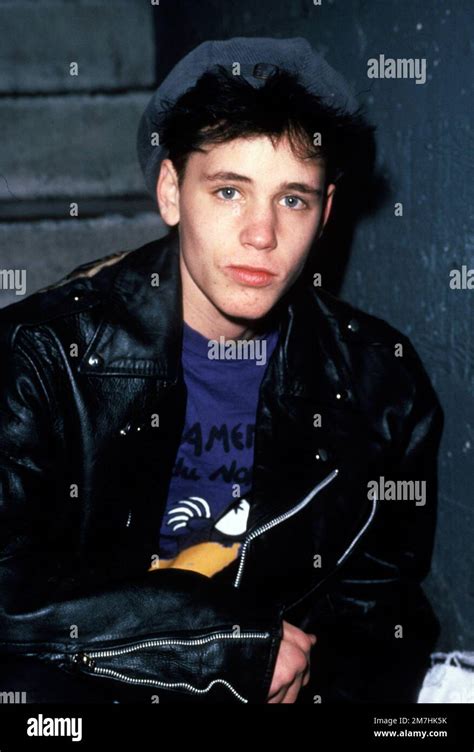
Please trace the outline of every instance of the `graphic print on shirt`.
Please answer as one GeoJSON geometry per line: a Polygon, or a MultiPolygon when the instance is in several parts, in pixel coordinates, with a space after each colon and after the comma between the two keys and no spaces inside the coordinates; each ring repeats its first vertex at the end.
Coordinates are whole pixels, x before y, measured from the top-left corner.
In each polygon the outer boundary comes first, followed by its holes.
{"type": "Polygon", "coordinates": [[[209,504],[203,499],[196,496],[182,500],[168,511],[165,526],[172,533],[180,530],[186,535],[186,544],[176,556],[170,559],[160,557],[160,567],[176,567],[193,570],[211,576],[225,567],[238,557],[242,540],[245,536],[250,508],[249,502],[245,498],[235,499],[217,521],[212,520],[209,504]],[[193,544],[191,540],[201,538],[204,533],[207,539],[193,544]]]}
{"type": "MultiPolygon", "coordinates": [[[[265,370],[250,361],[214,361],[207,358],[208,340],[185,324],[184,328],[182,362],[187,394],[185,422],[172,474],[166,507],[161,524],[159,543],[159,560],[153,568],[175,567],[193,570],[211,576],[238,558],[242,543],[246,534],[250,507],[256,414],[260,384],[265,370]]],[[[267,346],[272,352],[278,336],[274,331],[267,339],[267,346]]]]}

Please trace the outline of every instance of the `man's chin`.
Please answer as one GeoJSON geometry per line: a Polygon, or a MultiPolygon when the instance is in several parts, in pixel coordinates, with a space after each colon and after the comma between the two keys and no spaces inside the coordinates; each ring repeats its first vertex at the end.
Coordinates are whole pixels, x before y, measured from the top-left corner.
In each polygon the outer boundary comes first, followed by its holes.
{"type": "Polygon", "coordinates": [[[273,307],[273,305],[257,306],[241,305],[231,306],[227,305],[221,309],[225,316],[229,319],[238,323],[246,321],[247,322],[255,322],[265,317],[273,307]]]}
{"type": "Polygon", "coordinates": [[[267,322],[271,317],[271,313],[274,309],[275,304],[271,305],[254,307],[244,306],[229,306],[221,308],[221,312],[230,322],[246,328],[251,328],[257,332],[261,330],[265,331],[267,327],[267,322]]]}

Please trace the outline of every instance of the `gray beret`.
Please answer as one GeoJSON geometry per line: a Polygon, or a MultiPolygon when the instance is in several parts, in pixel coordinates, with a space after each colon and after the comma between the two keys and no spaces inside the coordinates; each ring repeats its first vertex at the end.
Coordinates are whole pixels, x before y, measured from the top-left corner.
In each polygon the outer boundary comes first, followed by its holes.
{"type": "Polygon", "coordinates": [[[275,68],[284,69],[299,75],[299,80],[309,92],[319,96],[324,102],[347,112],[356,112],[358,104],[344,78],[331,67],[322,56],[313,49],[307,40],[301,37],[284,39],[236,37],[225,41],[207,41],[198,46],[179,61],[155,91],[140,119],[137,136],[137,153],[148,191],[154,198],[161,161],[168,155],[164,146],[152,144],[152,135],[156,130],[156,117],[162,110],[164,100],[175,101],[187,90],[195,85],[202,74],[217,64],[231,66],[238,62],[240,66],[240,75],[255,87],[260,86],[275,68]]]}

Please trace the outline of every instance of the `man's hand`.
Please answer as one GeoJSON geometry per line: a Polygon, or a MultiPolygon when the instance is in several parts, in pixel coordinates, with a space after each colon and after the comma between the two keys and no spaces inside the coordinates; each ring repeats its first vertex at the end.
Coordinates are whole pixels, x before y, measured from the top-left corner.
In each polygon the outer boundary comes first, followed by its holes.
{"type": "Polygon", "coordinates": [[[306,686],[309,681],[309,659],[311,647],[316,643],[317,639],[315,635],[304,632],[288,622],[283,621],[283,637],[281,641],[271,685],[266,703],[294,703],[302,686],[306,686]]]}

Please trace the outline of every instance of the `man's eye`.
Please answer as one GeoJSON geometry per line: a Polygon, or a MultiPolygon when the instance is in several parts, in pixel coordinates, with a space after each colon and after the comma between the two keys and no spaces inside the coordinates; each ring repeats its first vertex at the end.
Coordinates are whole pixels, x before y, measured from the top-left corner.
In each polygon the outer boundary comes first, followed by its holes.
{"type": "Polygon", "coordinates": [[[282,201],[288,202],[284,205],[289,208],[293,208],[302,209],[307,208],[307,203],[297,196],[289,195],[284,197],[283,197],[282,201]]]}
{"type": "Polygon", "coordinates": [[[219,197],[224,198],[224,200],[232,200],[238,192],[237,189],[229,187],[225,187],[220,189],[216,191],[216,195],[222,194],[224,194],[219,197]]]}

